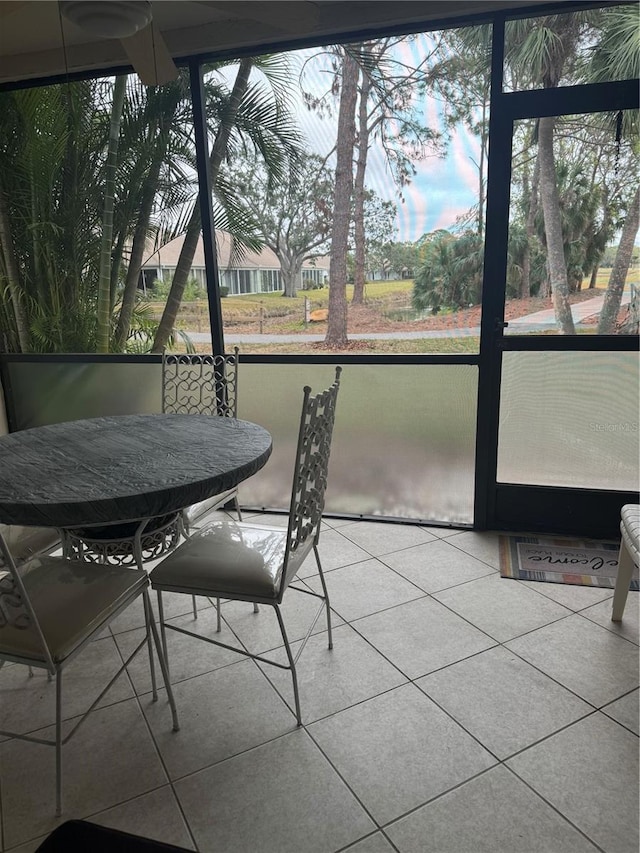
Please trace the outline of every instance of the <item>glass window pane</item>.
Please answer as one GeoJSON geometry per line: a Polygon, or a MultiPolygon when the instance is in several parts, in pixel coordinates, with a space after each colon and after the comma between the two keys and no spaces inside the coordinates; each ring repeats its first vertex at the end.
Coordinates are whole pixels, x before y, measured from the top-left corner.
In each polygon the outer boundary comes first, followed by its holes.
{"type": "MultiPolygon", "coordinates": [[[[466,524],[473,523],[473,510],[477,367],[464,365],[348,365],[343,370],[332,449],[326,511],[466,524]]],[[[262,424],[273,434],[274,452],[265,468],[241,486],[240,497],[244,505],[288,509],[303,385],[308,384],[317,391],[331,384],[334,369],[329,365],[241,364],[240,368],[239,416],[262,424]]]]}
{"type": "Polygon", "coordinates": [[[594,489],[623,490],[636,491],[639,485],[638,413],[639,409],[639,366],[637,353],[618,353],[506,352],[503,359],[498,465],[498,482],[594,489]]]}
{"type": "MultiPolygon", "coordinates": [[[[275,67],[286,68],[290,87],[287,98],[288,124],[266,126],[284,159],[284,166],[265,154],[249,125],[239,123],[234,131],[233,156],[222,164],[216,192],[219,263],[223,278],[231,272],[239,277],[221,304],[226,345],[238,344],[243,352],[319,353],[347,351],[397,353],[478,352],[483,254],[490,81],[491,26],[481,26],[376,39],[349,46],[327,46],[294,51],[271,58],[275,67]],[[339,103],[349,104],[350,129],[338,134],[339,103]],[[222,203],[233,187],[235,208],[226,215],[222,203]],[[230,241],[226,232],[240,223],[245,228],[230,241]],[[297,158],[286,146],[297,133],[297,158]],[[336,223],[345,222],[341,239],[336,223]]],[[[256,67],[251,70],[250,83],[261,87],[266,99],[275,97],[269,76],[256,67]]],[[[240,66],[229,67],[229,80],[236,79],[240,66]]]]}
{"type": "Polygon", "coordinates": [[[1,155],[0,181],[6,201],[3,230],[12,236],[0,248],[0,297],[0,330],[4,349],[11,352],[140,353],[172,345],[174,328],[208,326],[208,310],[203,288],[204,259],[183,255],[185,317],[178,317],[166,299],[172,286],[183,240],[175,241],[191,219],[197,192],[188,70],[182,69],[177,80],[162,86],[144,87],[136,74],[71,82],[0,94],[1,155]]]}
{"type": "Polygon", "coordinates": [[[56,363],[54,355],[48,362],[7,363],[6,367],[14,420],[13,429],[23,429],[72,420],[113,415],[161,412],[162,407],[161,380],[161,365],[129,360],[125,363],[70,362],[56,363]]]}
{"type": "Polygon", "coordinates": [[[640,249],[636,244],[640,198],[640,153],[637,146],[637,112],[609,113],[552,117],[517,122],[514,126],[512,179],[507,271],[506,335],[541,334],[634,334],[638,332],[640,249]]]}

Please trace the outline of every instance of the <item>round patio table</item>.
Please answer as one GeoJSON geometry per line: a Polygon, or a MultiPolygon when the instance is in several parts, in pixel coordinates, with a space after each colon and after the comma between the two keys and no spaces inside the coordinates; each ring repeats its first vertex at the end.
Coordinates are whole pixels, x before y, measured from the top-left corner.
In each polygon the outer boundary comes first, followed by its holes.
{"type": "Polygon", "coordinates": [[[251,422],[207,415],[144,414],[105,417],[66,422],[24,430],[0,438],[0,523],[75,529],[167,515],[232,488],[261,469],[271,455],[272,441],[267,430],[251,422]]]}

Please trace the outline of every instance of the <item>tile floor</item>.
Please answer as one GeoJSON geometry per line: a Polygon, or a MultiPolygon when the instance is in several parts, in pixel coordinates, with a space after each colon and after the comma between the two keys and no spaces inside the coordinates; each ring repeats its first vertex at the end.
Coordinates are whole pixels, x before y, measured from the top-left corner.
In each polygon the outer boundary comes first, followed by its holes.
{"type": "MultiPolygon", "coordinates": [[[[64,750],[65,818],[80,817],[195,850],[222,853],[391,853],[638,853],[638,594],[631,593],[621,627],[610,622],[611,591],[553,584],[519,582],[498,577],[497,536],[432,528],[328,519],[320,545],[335,616],[334,649],[330,652],[320,622],[299,663],[304,728],[295,727],[289,674],[171,633],[170,661],[182,730],[173,734],[166,699],[151,703],[147,662],[142,655],[64,750]]],[[[54,827],[54,750],[6,738],[0,745],[1,851],[31,853],[54,827]]],[[[141,611],[131,608],[67,671],[64,714],[70,719],[84,708],[140,634],[141,611]]],[[[49,732],[54,719],[53,686],[41,673],[29,679],[25,668],[11,664],[0,671],[0,726],[49,732]]],[[[266,609],[255,615],[248,604],[224,603],[224,635],[257,652],[282,653],[274,615],[266,609]]],[[[292,638],[304,636],[310,598],[290,592],[284,610],[292,638]]],[[[179,623],[192,623],[189,598],[172,596],[169,614],[179,623]]],[[[198,625],[205,632],[215,631],[212,607],[202,605],[198,625]]],[[[318,586],[313,563],[307,563],[299,574],[310,587],[318,586]]]]}

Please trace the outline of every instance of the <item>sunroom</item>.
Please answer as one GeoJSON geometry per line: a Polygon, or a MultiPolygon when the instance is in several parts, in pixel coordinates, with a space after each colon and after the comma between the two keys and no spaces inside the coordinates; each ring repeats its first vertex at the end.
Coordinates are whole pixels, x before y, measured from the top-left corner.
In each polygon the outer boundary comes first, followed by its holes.
{"type": "MultiPolygon", "coordinates": [[[[103,787],[96,778],[103,757],[84,768],[82,747],[70,759],[67,817],[79,817],[197,850],[545,851],[637,849],[637,801],[632,794],[637,750],[637,594],[630,593],[623,623],[610,623],[612,588],[504,579],[497,547],[502,533],[618,543],[621,507],[638,503],[638,12],[636,4],[585,2],[158,2],[135,4],[150,16],[135,35],[117,36],[110,3],[0,3],[0,330],[0,372],[6,433],[67,421],[162,411],[162,353],[240,353],[238,417],[268,429],[275,448],[266,466],[239,486],[244,516],[277,520],[287,511],[302,386],[326,387],[336,364],[343,368],[325,510],[324,553],[346,652],[339,674],[327,668],[320,642],[301,658],[302,694],[309,711],[302,733],[294,730],[286,689],[253,664],[184,653],[175,675],[185,743],[178,750],[140,672],[104,712],[104,743],[114,749],[119,725],[135,729],[124,750],[143,750],[141,777],[130,781],[121,766],[103,787]],[[264,794],[270,771],[251,768],[265,757],[294,787],[264,794]],[[221,722],[226,692],[246,707],[234,733],[221,722]],[[580,806],[577,782],[602,798],[597,810],[580,806]],[[164,268],[159,289],[138,286],[164,268]],[[268,252],[279,267],[250,267],[268,252]],[[172,246],[171,264],[153,262],[172,246]],[[600,774],[617,794],[602,795],[600,774]]],[[[32,793],[33,773],[54,774],[47,755],[10,739],[0,746],[1,850],[34,850],[56,823],[47,791],[32,793]]],[[[52,724],[47,675],[29,679],[15,664],[0,671],[2,716],[37,712],[25,731],[52,724]]],[[[227,629],[258,651],[275,647],[268,631],[227,603],[227,629]]],[[[118,658],[140,626],[132,616],[102,640],[118,658]]],[[[93,691],[90,674],[78,673],[76,692],[93,691]]],[[[89,717],[84,753],[99,734],[89,717]]],[[[189,604],[173,618],[189,619],[189,604]]]]}

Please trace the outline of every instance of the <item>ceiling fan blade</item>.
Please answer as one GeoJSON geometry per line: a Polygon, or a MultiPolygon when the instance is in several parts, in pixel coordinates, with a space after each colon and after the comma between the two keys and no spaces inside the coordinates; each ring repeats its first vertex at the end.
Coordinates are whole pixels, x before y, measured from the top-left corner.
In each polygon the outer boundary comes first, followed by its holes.
{"type": "Polygon", "coordinates": [[[120,40],[127,56],[144,85],[151,86],[165,84],[177,78],[179,72],[169,52],[163,36],[152,20],[148,25],[131,36],[120,40]]]}

